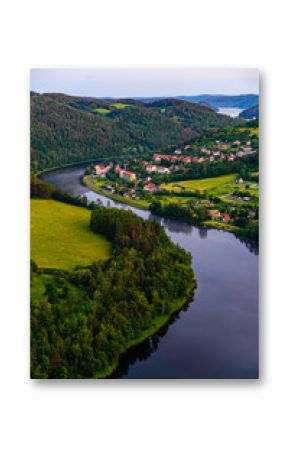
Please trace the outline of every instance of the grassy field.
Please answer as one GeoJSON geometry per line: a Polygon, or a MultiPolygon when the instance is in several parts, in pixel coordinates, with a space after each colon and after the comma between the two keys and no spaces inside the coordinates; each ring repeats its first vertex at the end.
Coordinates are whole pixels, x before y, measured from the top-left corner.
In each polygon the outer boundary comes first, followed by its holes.
{"type": "Polygon", "coordinates": [[[189,191],[196,190],[203,191],[212,190],[221,187],[225,185],[234,183],[236,176],[235,174],[229,174],[231,175],[226,175],[218,177],[212,178],[207,178],[198,180],[194,180],[180,181],[172,183],[165,183],[160,186],[167,190],[175,192],[179,192],[182,190],[180,187],[176,187],[176,185],[181,186],[187,190],[191,190],[189,191]]]}
{"type": "Polygon", "coordinates": [[[93,109],[93,112],[96,112],[102,115],[106,115],[110,113],[111,111],[109,109],[101,108],[97,108],[93,109]]]}
{"type": "Polygon", "coordinates": [[[259,134],[259,128],[240,128],[238,129],[242,132],[247,131],[249,131],[250,136],[257,136],[258,138],[259,134]]]}
{"type": "Polygon", "coordinates": [[[111,106],[115,107],[117,109],[123,109],[127,107],[132,106],[131,104],[119,103],[112,103],[111,106]]]}
{"type": "Polygon", "coordinates": [[[90,211],[84,208],[74,206],[51,200],[39,200],[33,199],[31,202],[31,257],[37,264],[40,268],[55,268],[69,270],[73,269],[77,265],[89,265],[95,261],[107,259],[110,255],[111,245],[103,236],[98,236],[89,229],[90,211]]]}

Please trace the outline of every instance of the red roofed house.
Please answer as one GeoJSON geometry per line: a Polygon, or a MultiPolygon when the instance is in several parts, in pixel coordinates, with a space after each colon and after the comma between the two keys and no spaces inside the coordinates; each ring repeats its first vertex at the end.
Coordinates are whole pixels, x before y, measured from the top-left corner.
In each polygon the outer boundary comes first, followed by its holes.
{"type": "Polygon", "coordinates": [[[152,173],[157,171],[157,166],[150,164],[149,163],[146,167],[146,171],[149,173],[152,173]]]}
{"type": "Polygon", "coordinates": [[[119,173],[119,177],[130,182],[132,182],[136,181],[136,174],[132,172],[124,170],[121,170],[119,173]]]}
{"type": "Polygon", "coordinates": [[[144,190],[148,192],[153,192],[157,190],[160,190],[160,187],[155,185],[156,184],[150,183],[149,183],[144,186],[144,190]]]}
{"type": "Polygon", "coordinates": [[[221,215],[219,210],[217,210],[211,209],[213,210],[209,210],[208,212],[212,219],[215,219],[220,218],[221,215]]]}
{"type": "Polygon", "coordinates": [[[153,156],[153,160],[156,162],[160,162],[161,160],[161,155],[159,154],[154,154],[153,156]]]}

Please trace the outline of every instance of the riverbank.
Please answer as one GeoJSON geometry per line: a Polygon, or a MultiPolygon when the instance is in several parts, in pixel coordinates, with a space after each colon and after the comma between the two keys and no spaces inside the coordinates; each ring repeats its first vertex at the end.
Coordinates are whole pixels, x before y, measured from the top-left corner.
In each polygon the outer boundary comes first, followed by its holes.
{"type": "Polygon", "coordinates": [[[99,372],[95,373],[94,379],[104,379],[108,378],[118,369],[120,357],[125,355],[128,351],[135,347],[144,342],[149,338],[153,337],[157,333],[169,322],[174,314],[178,312],[187,304],[192,300],[194,292],[197,286],[196,278],[194,283],[187,291],[183,298],[175,302],[169,314],[163,315],[154,320],[151,327],[146,330],[137,338],[128,342],[118,357],[106,370],[99,372]]]}
{"type": "MultiPolygon", "coordinates": [[[[162,214],[156,214],[161,217],[168,218],[207,229],[215,229],[252,239],[254,241],[258,241],[259,237],[258,232],[258,224],[255,229],[253,228],[241,228],[230,224],[212,220],[208,220],[198,223],[192,218],[186,220],[186,219],[173,216],[169,216],[162,214]]],[[[125,204],[140,210],[150,210],[150,204],[144,200],[137,200],[112,193],[99,187],[98,188],[89,175],[80,177],[82,184],[94,192],[102,196],[122,204],[125,204]]],[[[77,166],[81,164],[71,164],[65,167],[47,169],[34,175],[43,182],[47,182],[42,180],[41,176],[59,169],[77,166]]]]}
{"type": "Polygon", "coordinates": [[[103,189],[97,187],[94,183],[89,174],[88,176],[83,176],[82,181],[85,186],[97,193],[115,201],[134,207],[138,208],[142,210],[149,210],[149,205],[142,204],[141,202],[130,198],[124,198],[123,196],[116,194],[110,192],[103,189]]]}
{"type": "MultiPolygon", "coordinates": [[[[155,335],[151,328],[151,338],[144,338],[144,344],[135,344],[132,350],[124,350],[124,356],[120,357],[117,374],[111,374],[98,372],[99,377],[112,377],[134,379],[179,379],[183,378],[198,379],[204,378],[211,379],[252,379],[258,377],[258,247],[255,241],[236,237],[234,233],[208,227],[204,228],[189,225],[173,220],[162,220],[162,224],[169,238],[193,256],[192,266],[198,280],[198,287],[194,293],[194,301],[189,301],[186,311],[178,314],[178,318],[168,326],[159,327],[155,335]],[[230,341],[231,345],[225,345],[225,341],[230,341]],[[218,357],[219,362],[218,367],[216,361],[218,357]]],[[[83,167],[78,167],[67,170],[60,170],[43,177],[44,181],[76,198],[85,196],[89,202],[102,199],[99,194],[82,185],[83,167]]],[[[150,218],[150,211],[131,207],[134,213],[145,219],[150,218]]],[[[121,209],[125,206],[116,201],[113,206],[121,209]]],[[[108,204],[103,196],[104,207],[108,204]]]]}
{"type": "MultiPolygon", "coordinates": [[[[140,201],[134,200],[130,198],[125,198],[120,195],[111,193],[103,189],[96,186],[91,177],[89,175],[83,176],[82,180],[83,184],[92,190],[97,193],[113,200],[129,206],[135,207],[142,210],[149,210],[151,206],[140,202],[140,201]]],[[[221,230],[253,239],[258,241],[258,235],[253,234],[252,230],[246,228],[242,228],[226,223],[216,221],[212,220],[208,220],[198,223],[198,225],[204,228],[208,229],[212,228],[213,229],[221,230]]],[[[193,219],[185,219],[177,217],[171,216],[166,216],[160,213],[160,216],[166,218],[170,218],[193,225],[196,224],[193,219]]]]}

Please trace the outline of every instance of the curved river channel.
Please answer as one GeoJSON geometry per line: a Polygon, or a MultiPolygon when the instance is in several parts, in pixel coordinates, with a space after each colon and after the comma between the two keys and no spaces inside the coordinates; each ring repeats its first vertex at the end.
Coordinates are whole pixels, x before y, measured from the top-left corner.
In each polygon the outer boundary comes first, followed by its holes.
{"type": "Polygon", "coordinates": [[[80,166],[48,172],[42,175],[42,179],[74,196],[84,195],[91,201],[102,201],[104,206],[130,209],[143,218],[156,219],[161,222],[170,238],[192,254],[192,263],[198,285],[193,298],[185,308],[177,313],[164,328],[141,344],[121,356],[119,368],[112,377],[151,379],[162,378],[227,379],[231,378],[242,379],[257,378],[259,374],[258,323],[258,249],[256,243],[236,236],[227,232],[210,229],[199,229],[194,226],[154,216],[148,211],[138,209],[116,202],[97,194],[81,184],[81,179],[84,169],[80,166]]]}

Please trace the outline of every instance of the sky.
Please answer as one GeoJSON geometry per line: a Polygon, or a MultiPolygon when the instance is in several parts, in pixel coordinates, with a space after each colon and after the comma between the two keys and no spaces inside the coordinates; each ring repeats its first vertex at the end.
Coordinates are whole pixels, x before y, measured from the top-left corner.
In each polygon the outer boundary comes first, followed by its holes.
{"type": "Polygon", "coordinates": [[[105,68],[103,69],[31,69],[30,89],[39,93],[50,92],[63,93],[73,95],[99,97],[142,97],[214,94],[236,95],[243,94],[259,94],[259,72],[254,69],[202,69],[154,68],[150,69],[144,68],[133,69],[125,68],[105,68]]]}

